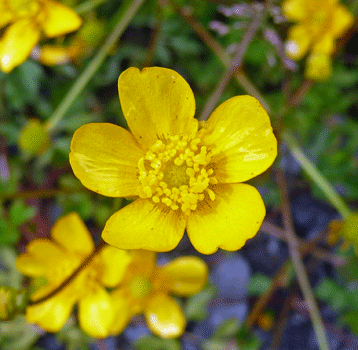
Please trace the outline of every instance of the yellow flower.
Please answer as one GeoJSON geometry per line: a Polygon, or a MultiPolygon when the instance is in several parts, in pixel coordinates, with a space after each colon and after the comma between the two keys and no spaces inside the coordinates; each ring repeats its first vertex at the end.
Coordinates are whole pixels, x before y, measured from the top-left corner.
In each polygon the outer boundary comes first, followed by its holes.
{"type": "Polygon", "coordinates": [[[171,338],[180,336],[185,330],[186,321],[179,304],[171,297],[167,294],[172,293],[181,297],[189,296],[200,291],[206,283],[208,271],[207,267],[204,261],[194,256],[178,257],[162,267],[155,266],[155,261],[156,255],[154,252],[139,250],[131,250],[132,260],[127,269],[120,287],[112,292],[111,295],[115,315],[111,330],[112,335],[119,334],[126,326],[134,315],[144,313],[148,325],[152,332],[163,338],[171,338]]]}
{"type": "Polygon", "coordinates": [[[49,66],[60,64],[64,64],[73,61],[77,63],[89,56],[95,49],[98,45],[105,33],[105,23],[94,18],[89,21],[85,22],[73,37],[69,45],[68,46],[48,45],[43,46],[36,51],[32,53],[32,57],[38,60],[43,64],[49,66]]]}
{"type": "Polygon", "coordinates": [[[191,242],[198,251],[205,254],[214,253],[219,247],[232,252],[242,247],[246,241],[257,233],[265,215],[265,206],[259,193],[254,187],[242,183],[265,171],[273,162],[277,153],[277,142],[271,127],[269,117],[256,99],[249,96],[236,96],[221,104],[212,114],[204,127],[198,130],[198,121],[194,118],[195,100],[190,86],[178,73],[169,69],[154,67],[141,70],[130,68],[120,75],[118,83],[120,100],[123,112],[132,133],[118,126],[107,123],[93,123],[84,125],[75,132],[71,145],[70,162],[74,173],[86,187],[100,194],[112,197],[139,197],[132,203],[117,212],[107,222],[101,237],[109,244],[125,249],[143,249],[157,251],[169,251],[176,247],[183,235],[186,227],[191,242]]]}
{"type": "Polygon", "coordinates": [[[317,52],[317,53],[312,54],[308,57],[307,62],[305,73],[306,78],[317,81],[321,80],[325,80],[329,78],[331,74],[332,68],[332,64],[330,56],[328,55],[317,52]]]}
{"type": "Polygon", "coordinates": [[[335,49],[335,40],[343,35],[346,30],[352,25],[354,18],[352,14],[337,0],[285,0],[282,6],[283,14],[291,21],[297,23],[288,30],[288,38],[285,49],[287,54],[291,59],[298,60],[305,56],[310,50],[311,52],[306,73],[307,78],[315,80],[322,80],[328,78],[331,73],[331,56],[335,49]]]}
{"type": "Polygon", "coordinates": [[[50,38],[62,35],[78,29],[81,24],[81,18],[70,8],[55,1],[47,0],[0,0],[0,29],[6,26],[8,26],[0,40],[0,69],[6,73],[10,72],[14,68],[24,62],[29,56],[32,50],[36,45],[40,39],[41,29],[46,36],[50,38]]]}
{"type": "MultiPolygon", "coordinates": [[[[130,260],[128,253],[107,245],[93,259],[63,290],[41,303],[26,307],[26,318],[29,323],[35,323],[50,332],[56,332],[61,329],[69,317],[74,305],[78,302],[79,308],[79,320],[81,328],[90,335],[96,338],[108,337],[113,319],[113,308],[111,298],[105,287],[116,287],[121,280],[127,264],[130,260]]],[[[47,284],[38,290],[31,296],[31,300],[35,301],[51,292],[63,282],[94,250],[94,244],[90,234],[79,216],[74,212],[59,219],[52,228],[51,239],[36,239],[30,242],[27,248],[27,252],[19,256],[16,261],[16,265],[20,272],[31,277],[46,277],[47,284]]]]}

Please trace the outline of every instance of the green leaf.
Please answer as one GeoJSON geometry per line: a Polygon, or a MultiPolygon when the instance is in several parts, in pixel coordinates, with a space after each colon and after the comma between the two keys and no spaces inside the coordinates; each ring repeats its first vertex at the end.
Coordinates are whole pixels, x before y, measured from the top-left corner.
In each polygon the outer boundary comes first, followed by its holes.
{"type": "Polygon", "coordinates": [[[236,338],[237,340],[238,346],[240,350],[257,350],[261,348],[261,341],[255,333],[248,332],[245,328],[241,328],[238,333],[236,338]]]}
{"type": "Polygon", "coordinates": [[[19,226],[34,217],[36,213],[36,209],[34,207],[26,205],[23,200],[17,199],[15,200],[14,200],[10,207],[9,212],[9,219],[14,225],[19,226]]]}
{"type": "MultiPolygon", "coordinates": [[[[218,339],[208,339],[210,340],[206,340],[202,345],[202,349],[205,350],[222,350],[227,348],[229,342],[228,340],[218,339]]],[[[235,344],[230,344],[230,350],[239,350],[238,346],[235,344]]]]}
{"type": "Polygon", "coordinates": [[[347,300],[348,295],[346,291],[337,283],[332,280],[328,278],[326,278],[316,287],[315,291],[318,299],[328,303],[331,307],[338,311],[339,311],[346,307],[348,299],[347,300]]]}
{"type": "Polygon", "coordinates": [[[315,290],[317,297],[321,300],[326,302],[330,300],[335,294],[339,289],[339,287],[336,282],[329,278],[324,278],[321,282],[316,288],[315,290]]]}
{"type": "Polygon", "coordinates": [[[358,336],[358,311],[353,311],[343,314],[339,319],[339,323],[346,325],[348,325],[354,335],[358,336]]]}
{"type": "Polygon", "coordinates": [[[247,287],[248,293],[249,295],[254,296],[258,296],[264,293],[270,286],[272,279],[272,278],[266,275],[259,273],[255,273],[257,274],[253,274],[251,278],[249,279],[247,287]]]}
{"type": "Polygon", "coordinates": [[[31,346],[37,341],[41,334],[38,332],[26,322],[24,315],[18,315],[13,320],[5,322],[0,322],[0,345],[2,350],[26,350],[31,349],[31,346]]]}
{"type": "Polygon", "coordinates": [[[141,338],[134,343],[134,346],[136,350],[181,350],[181,346],[179,340],[175,339],[163,339],[152,335],[149,336],[141,338]]]}
{"type": "Polygon", "coordinates": [[[213,336],[213,338],[226,338],[234,336],[236,334],[240,327],[240,323],[237,319],[233,318],[229,318],[223,322],[217,327],[213,336]]]}
{"type": "Polygon", "coordinates": [[[215,294],[215,289],[211,286],[205,287],[205,289],[189,298],[188,299],[184,308],[184,313],[187,320],[199,321],[205,319],[207,312],[206,308],[208,304],[213,298],[215,294]]]}
{"type": "Polygon", "coordinates": [[[12,245],[17,243],[20,237],[20,235],[19,231],[12,223],[5,219],[0,217],[0,245],[12,245]]]}

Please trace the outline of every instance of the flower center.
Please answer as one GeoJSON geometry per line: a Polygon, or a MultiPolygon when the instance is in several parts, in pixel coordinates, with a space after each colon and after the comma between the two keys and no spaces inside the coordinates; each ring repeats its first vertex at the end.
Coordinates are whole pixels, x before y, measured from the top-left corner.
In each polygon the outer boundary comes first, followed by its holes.
{"type": "Polygon", "coordinates": [[[151,198],[154,203],[162,203],[174,210],[181,209],[184,213],[189,214],[191,210],[196,210],[198,202],[204,199],[206,192],[213,201],[215,198],[215,193],[210,189],[210,185],[219,183],[213,175],[214,171],[208,165],[211,159],[211,155],[206,146],[202,146],[199,138],[191,140],[186,136],[182,137],[175,135],[162,140],[158,140],[149,150],[145,156],[140,159],[138,163],[140,184],[139,193],[140,198],[151,198]]]}
{"type": "Polygon", "coordinates": [[[152,289],[151,284],[148,278],[143,276],[137,275],[132,278],[129,284],[129,289],[132,296],[136,298],[143,298],[147,296],[151,291],[152,289]]]}

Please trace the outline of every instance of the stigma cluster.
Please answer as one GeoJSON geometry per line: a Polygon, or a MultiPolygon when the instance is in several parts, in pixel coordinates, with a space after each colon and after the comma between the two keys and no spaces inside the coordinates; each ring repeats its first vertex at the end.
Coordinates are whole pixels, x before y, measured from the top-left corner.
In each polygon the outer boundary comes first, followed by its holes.
{"type": "Polygon", "coordinates": [[[206,196],[211,200],[215,200],[215,194],[210,187],[218,182],[214,175],[214,170],[210,164],[211,158],[211,150],[206,146],[202,146],[200,138],[190,140],[188,136],[182,136],[176,135],[158,140],[149,150],[145,156],[140,159],[138,163],[139,173],[139,178],[141,185],[139,192],[140,198],[151,198],[154,203],[162,203],[174,210],[180,210],[187,214],[196,209],[199,202],[203,200],[206,196]]]}

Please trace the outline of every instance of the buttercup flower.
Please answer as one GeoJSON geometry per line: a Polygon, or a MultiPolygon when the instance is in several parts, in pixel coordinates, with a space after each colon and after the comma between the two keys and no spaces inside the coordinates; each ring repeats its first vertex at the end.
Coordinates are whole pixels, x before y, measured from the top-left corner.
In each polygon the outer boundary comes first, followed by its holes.
{"type": "Polygon", "coordinates": [[[204,261],[194,256],[178,257],[162,267],[155,266],[156,255],[154,252],[139,250],[133,250],[131,253],[132,259],[126,271],[120,287],[112,292],[111,295],[115,315],[111,330],[113,335],[119,334],[126,326],[134,315],[144,313],[148,325],[152,332],[163,338],[171,338],[180,336],[185,330],[186,321],[181,309],[177,302],[167,294],[172,293],[178,296],[183,297],[192,295],[200,291],[206,283],[208,271],[207,267],[204,261]]]}
{"type": "Polygon", "coordinates": [[[331,56],[335,49],[335,40],[343,35],[346,30],[352,25],[354,18],[343,5],[339,4],[339,0],[285,0],[282,5],[283,14],[291,21],[297,23],[289,29],[288,38],[286,45],[286,53],[291,59],[298,60],[304,57],[309,51],[311,52],[306,73],[307,77],[312,79],[319,80],[325,79],[329,77],[331,73],[331,56]]]}
{"type": "Polygon", "coordinates": [[[8,26],[0,40],[0,69],[7,73],[17,66],[24,62],[29,56],[32,50],[36,45],[40,39],[41,29],[47,37],[51,38],[65,34],[78,29],[81,24],[81,18],[70,8],[55,1],[47,0],[0,0],[0,29],[6,26],[8,26]]]}
{"type": "Polygon", "coordinates": [[[271,127],[269,117],[256,99],[249,96],[236,96],[221,104],[212,114],[204,127],[199,130],[198,121],[194,118],[195,100],[190,86],[178,73],[169,69],[154,67],[140,70],[131,67],[121,74],[118,81],[120,102],[131,133],[121,127],[107,123],[93,123],[84,125],[75,132],[71,145],[70,162],[75,174],[87,188],[103,195],[114,197],[139,197],[132,203],[118,211],[107,222],[101,237],[108,243],[123,249],[143,249],[157,251],[169,251],[176,247],[183,235],[186,227],[191,242],[198,251],[205,254],[214,253],[219,247],[232,252],[242,247],[247,239],[253,237],[259,229],[265,215],[265,208],[261,196],[254,187],[242,183],[265,171],[273,162],[277,153],[277,143],[271,127]]]}
{"type": "MultiPolygon", "coordinates": [[[[116,287],[122,278],[126,267],[130,260],[128,253],[107,245],[90,262],[63,290],[41,303],[26,307],[26,320],[30,323],[35,323],[50,332],[56,332],[61,329],[70,315],[74,305],[78,303],[79,309],[78,313],[81,328],[90,335],[96,338],[108,337],[114,316],[111,298],[105,287],[116,287]]],[[[59,219],[55,224],[51,233],[51,239],[36,239],[30,242],[27,248],[27,252],[19,256],[16,261],[16,265],[20,272],[31,277],[44,277],[47,281],[46,285],[40,288],[31,296],[31,300],[35,301],[48,294],[61,284],[94,250],[94,244],[90,234],[81,219],[75,212],[59,219]]]]}

